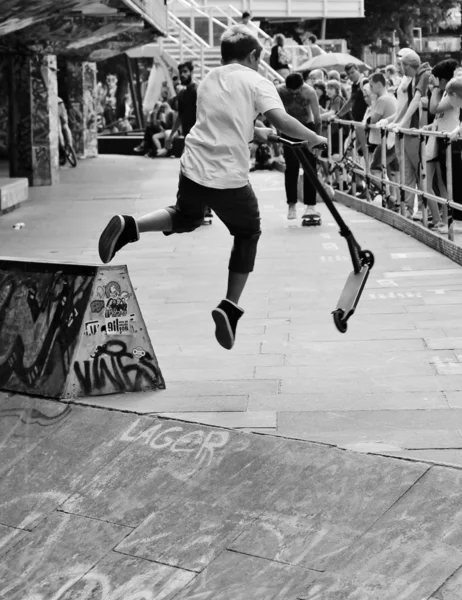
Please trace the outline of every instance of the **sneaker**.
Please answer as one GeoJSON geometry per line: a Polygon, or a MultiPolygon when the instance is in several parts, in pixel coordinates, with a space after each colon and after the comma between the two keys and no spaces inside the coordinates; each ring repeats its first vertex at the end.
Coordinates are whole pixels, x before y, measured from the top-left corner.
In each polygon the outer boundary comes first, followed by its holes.
{"type": "Polygon", "coordinates": [[[144,144],[140,144],[139,146],[135,147],[133,151],[136,153],[140,153],[140,154],[145,152],[145,148],[144,144]]]}
{"type": "Polygon", "coordinates": [[[448,227],[443,221],[439,221],[436,225],[433,225],[433,231],[443,234],[447,234],[448,232],[448,227]]]}
{"type": "Polygon", "coordinates": [[[162,149],[157,150],[157,157],[163,157],[167,155],[167,150],[164,148],[160,148],[162,149]]]}
{"type": "Polygon", "coordinates": [[[139,240],[139,234],[137,225],[135,220],[132,216],[122,215],[113,216],[100,236],[98,249],[101,260],[105,264],[110,262],[118,251],[127,244],[134,242],[139,240]]]}
{"type": "Polygon", "coordinates": [[[315,210],[313,206],[309,205],[307,205],[306,204],[304,213],[302,217],[302,218],[313,217],[320,217],[320,213],[315,210]]]}
{"type": "Polygon", "coordinates": [[[235,341],[236,329],[238,321],[245,312],[233,302],[227,299],[223,299],[220,303],[212,312],[212,317],[216,325],[215,335],[218,342],[223,348],[230,350],[233,346],[235,341]]]}
{"type": "Polygon", "coordinates": [[[412,220],[415,221],[422,221],[422,211],[418,210],[412,214],[412,220]]]}
{"type": "Polygon", "coordinates": [[[289,204],[288,207],[288,213],[287,218],[291,220],[296,219],[297,216],[296,211],[296,204],[289,204]]]}

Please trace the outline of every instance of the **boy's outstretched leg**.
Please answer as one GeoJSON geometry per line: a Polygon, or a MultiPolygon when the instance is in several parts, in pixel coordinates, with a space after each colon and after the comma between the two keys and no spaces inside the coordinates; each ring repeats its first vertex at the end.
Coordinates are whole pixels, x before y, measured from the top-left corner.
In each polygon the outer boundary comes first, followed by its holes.
{"type": "Polygon", "coordinates": [[[215,335],[217,340],[221,346],[228,350],[233,347],[235,339],[238,320],[243,316],[244,310],[237,305],[250,273],[238,273],[229,271],[228,282],[228,288],[226,296],[215,309],[213,309],[212,314],[216,327],[215,335]]]}
{"type": "Polygon", "coordinates": [[[101,261],[106,264],[110,262],[118,251],[126,245],[133,242],[138,241],[141,233],[149,231],[171,231],[172,227],[172,221],[170,213],[165,209],[160,209],[141,218],[137,221],[134,217],[127,215],[116,215],[112,217],[100,236],[98,248],[101,261]]]}

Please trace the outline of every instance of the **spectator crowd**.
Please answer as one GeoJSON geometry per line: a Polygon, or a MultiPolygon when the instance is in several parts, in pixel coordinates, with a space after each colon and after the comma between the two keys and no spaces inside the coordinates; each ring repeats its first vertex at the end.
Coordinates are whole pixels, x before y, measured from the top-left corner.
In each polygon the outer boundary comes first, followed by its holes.
{"type": "MultiPolygon", "coordinates": [[[[354,157],[365,171],[366,159],[372,176],[386,175],[388,182],[405,184],[405,216],[416,221],[422,220],[422,196],[411,191],[416,188],[446,199],[451,189],[454,201],[462,204],[462,167],[460,134],[462,113],[462,69],[454,58],[443,60],[433,65],[422,61],[418,54],[410,48],[403,48],[397,54],[396,63],[368,72],[365,66],[352,61],[341,70],[318,69],[294,72],[286,49],[283,34],[276,34],[269,59],[270,65],[284,80],[274,81],[288,113],[319,134],[326,136],[330,129],[330,156],[340,164],[345,157],[353,155],[353,128],[338,123],[338,119],[355,122],[356,149],[354,157]],[[447,139],[428,135],[423,153],[420,135],[403,134],[404,144],[399,143],[402,128],[447,133],[447,139]],[[447,145],[451,147],[452,168],[451,181],[447,178],[447,145]],[[382,133],[386,135],[386,165],[382,158],[382,133]]],[[[175,81],[176,97],[157,102],[150,115],[143,142],[136,150],[150,156],[181,155],[185,137],[195,122],[197,103],[197,85],[194,79],[194,65],[188,62],[179,66],[179,80],[175,81]]],[[[251,170],[276,168],[285,172],[288,218],[295,218],[295,208],[298,196],[303,196],[307,213],[314,210],[316,193],[308,181],[299,184],[299,165],[291,151],[276,144],[253,144],[251,148],[251,170]]],[[[441,204],[428,198],[429,226],[442,234],[448,231],[441,204]]],[[[376,185],[375,190],[381,194],[383,205],[395,211],[401,209],[399,188],[387,184],[383,186],[376,185]]],[[[311,57],[325,53],[318,45],[315,35],[310,35],[307,44],[311,57]]],[[[345,170],[334,169],[334,187],[340,187],[345,170]]],[[[455,227],[462,227],[462,208],[454,211],[455,227]]],[[[261,114],[261,123],[268,125],[261,114]]]]}

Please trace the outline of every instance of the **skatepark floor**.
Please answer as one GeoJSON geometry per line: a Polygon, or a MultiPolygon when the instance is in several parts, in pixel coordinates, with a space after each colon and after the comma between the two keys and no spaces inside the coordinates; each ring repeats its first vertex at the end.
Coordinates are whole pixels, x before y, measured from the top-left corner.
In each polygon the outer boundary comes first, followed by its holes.
{"type": "MultiPolygon", "coordinates": [[[[260,199],[263,232],[256,267],[241,301],[246,313],[240,323],[235,348],[229,353],[216,345],[210,311],[224,295],[231,238],[220,222],[182,236],[146,236],[117,255],[115,264],[126,264],[168,389],[149,393],[96,396],[60,402],[0,392],[0,556],[0,598],[38,600],[200,600],[460,600],[462,593],[462,526],[460,497],[462,454],[462,332],[461,327],[462,267],[401,232],[339,205],[339,209],[362,246],[375,252],[376,263],[359,306],[344,336],[335,330],[331,315],[351,267],[345,242],[322,204],[323,226],[311,229],[287,220],[282,173],[255,172],[251,180],[260,199]]],[[[29,202],[0,218],[0,256],[99,264],[96,245],[99,233],[113,213],[142,214],[174,202],[178,171],[178,160],[148,160],[136,157],[104,156],[61,171],[61,183],[53,188],[31,188],[29,202]],[[12,229],[17,221],[25,222],[25,229],[12,229]]]]}

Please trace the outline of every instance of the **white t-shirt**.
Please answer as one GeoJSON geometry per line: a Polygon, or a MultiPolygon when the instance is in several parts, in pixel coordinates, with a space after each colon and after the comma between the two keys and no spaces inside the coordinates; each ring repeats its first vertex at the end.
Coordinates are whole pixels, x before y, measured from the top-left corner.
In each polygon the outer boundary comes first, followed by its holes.
{"type": "Polygon", "coordinates": [[[248,184],[250,155],[249,145],[254,137],[254,124],[257,116],[275,108],[285,109],[274,84],[253,70],[240,64],[233,63],[211,70],[198,87],[197,108],[197,121],[186,138],[184,152],[181,159],[181,171],[188,178],[206,187],[221,189],[233,189],[243,187],[248,184]]]}

